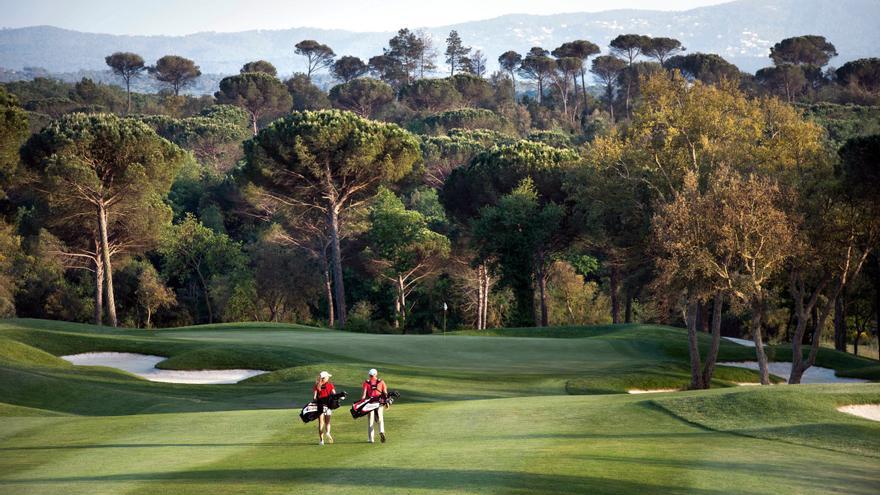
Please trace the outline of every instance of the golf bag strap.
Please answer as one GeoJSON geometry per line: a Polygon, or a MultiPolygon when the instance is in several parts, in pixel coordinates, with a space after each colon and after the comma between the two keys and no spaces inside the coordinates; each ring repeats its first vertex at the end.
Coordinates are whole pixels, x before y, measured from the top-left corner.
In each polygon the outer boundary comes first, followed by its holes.
{"type": "Polygon", "coordinates": [[[377,380],[375,384],[371,383],[371,381],[369,380],[365,381],[365,385],[369,387],[371,392],[371,396],[372,396],[372,392],[377,391],[380,383],[382,383],[382,380],[377,378],[377,380]]]}

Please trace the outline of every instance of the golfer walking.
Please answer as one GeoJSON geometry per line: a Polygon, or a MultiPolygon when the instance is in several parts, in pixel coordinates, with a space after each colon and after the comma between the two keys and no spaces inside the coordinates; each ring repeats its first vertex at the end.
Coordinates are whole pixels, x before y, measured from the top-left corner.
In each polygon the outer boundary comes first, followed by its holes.
{"type": "Polygon", "coordinates": [[[325,371],[321,371],[313,388],[313,401],[317,404],[318,410],[318,423],[319,445],[324,446],[325,434],[328,443],[333,443],[333,439],[330,433],[331,423],[330,425],[332,410],[329,408],[331,395],[335,394],[335,388],[330,379],[332,375],[325,371]]]}
{"type": "MultiPolygon", "coordinates": [[[[368,378],[363,385],[363,389],[362,400],[368,398],[378,398],[387,397],[387,387],[384,381],[378,378],[378,371],[375,369],[369,369],[368,378]]],[[[378,422],[379,434],[381,442],[384,443],[386,439],[384,428],[384,420],[383,411],[384,405],[369,414],[368,429],[368,443],[374,443],[374,438],[375,422],[378,422]]]]}

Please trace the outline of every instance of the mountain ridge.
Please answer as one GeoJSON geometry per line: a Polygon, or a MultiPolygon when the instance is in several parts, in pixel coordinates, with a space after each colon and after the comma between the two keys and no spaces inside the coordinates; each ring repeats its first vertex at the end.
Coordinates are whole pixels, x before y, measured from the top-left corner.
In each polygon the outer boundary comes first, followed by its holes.
{"type": "MultiPolygon", "coordinates": [[[[769,47],[785,37],[806,34],[821,34],[836,45],[840,54],[830,64],[836,66],[852,59],[879,55],[880,33],[872,19],[880,18],[880,2],[871,0],[737,0],[732,2],[680,11],[658,11],[631,9],[544,15],[507,14],[493,18],[424,29],[432,35],[439,49],[450,29],[457,29],[466,44],[484,50],[491,71],[497,67],[496,59],[501,52],[512,49],[523,53],[533,45],[551,49],[573,39],[589,39],[607,51],[607,42],[618,34],[631,33],[676,37],[691,52],[716,52],[749,73],[769,64],[769,47]]],[[[51,26],[0,29],[0,66],[10,71],[37,66],[52,72],[105,69],[104,56],[116,51],[133,51],[142,55],[149,64],[165,54],[178,54],[195,60],[205,73],[229,74],[237,72],[241,65],[249,60],[266,59],[276,65],[282,75],[305,69],[303,59],[293,53],[293,44],[303,39],[316,39],[331,46],[338,55],[356,55],[365,60],[381,52],[394,32],[380,31],[361,32],[310,27],[222,32],[207,31],[178,36],[160,35],[120,35],[83,32],[51,26]]]]}

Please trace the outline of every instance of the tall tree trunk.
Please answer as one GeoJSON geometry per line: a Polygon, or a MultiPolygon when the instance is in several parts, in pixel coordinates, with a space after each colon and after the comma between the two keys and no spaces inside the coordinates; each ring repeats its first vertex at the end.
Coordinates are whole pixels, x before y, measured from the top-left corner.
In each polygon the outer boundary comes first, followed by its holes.
{"type": "Polygon", "coordinates": [[[830,279],[827,275],[822,278],[805,304],[806,291],[800,271],[795,270],[790,274],[789,291],[794,301],[796,323],[794,335],[792,337],[792,370],[790,374],[788,383],[793,384],[799,383],[804,370],[802,347],[805,339],[806,328],[812,318],[813,326],[817,325],[817,299],[830,279]]]}
{"type": "Polygon", "coordinates": [[[699,303],[698,299],[693,293],[689,293],[686,315],[688,338],[688,345],[691,373],[691,381],[689,385],[689,389],[702,389],[702,375],[700,353],[698,344],[697,323],[697,315],[699,303]]]}
{"type": "Polygon", "coordinates": [[[511,81],[512,79],[513,99],[514,103],[516,103],[516,87],[515,76],[513,71],[510,71],[511,81]]]}
{"type": "MultiPolygon", "coordinates": [[[[813,310],[811,314],[812,327],[811,327],[814,331],[818,327],[819,313],[818,307],[814,306],[813,310]]],[[[810,334],[808,342],[811,343],[812,341],[812,334],[810,334]]]]}
{"type": "Polygon", "coordinates": [[[751,329],[753,336],[753,341],[755,345],[757,361],[758,361],[761,385],[770,385],[769,375],[768,362],[764,347],[761,328],[762,326],[762,319],[763,305],[761,299],[756,299],[752,304],[752,314],[751,329]]]}
{"type": "Polygon", "coordinates": [[[584,109],[585,113],[588,109],[588,102],[585,83],[585,71],[583,68],[581,71],[581,83],[584,109]]]}
{"type": "Polygon", "coordinates": [[[481,265],[482,269],[483,291],[482,306],[483,304],[482,315],[482,319],[481,323],[482,329],[486,329],[488,326],[488,312],[490,288],[490,277],[487,265],[481,265]]]}
{"type": "Polygon", "coordinates": [[[98,208],[101,255],[104,267],[106,304],[111,327],[117,327],[117,319],[113,286],[112,269],[109,246],[108,235],[107,214],[102,204],[98,208]]]}
{"type": "Polygon", "coordinates": [[[145,328],[149,329],[150,327],[151,329],[151,314],[152,310],[148,305],[147,310],[147,315],[145,324],[145,328]]]}
{"type": "MultiPolygon", "coordinates": [[[[874,287],[874,293],[875,301],[874,299],[875,322],[875,334],[878,340],[878,354],[880,354],[880,252],[875,251],[873,255],[874,261],[874,275],[873,279],[874,287]]],[[[880,355],[878,355],[878,359],[880,359],[880,355]]]]}
{"type": "MultiPolygon", "coordinates": [[[[814,325],[813,332],[811,338],[810,352],[806,361],[793,355],[797,361],[793,362],[792,371],[788,383],[791,384],[799,384],[805,371],[811,367],[815,362],[818,351],[821,338],[821,333],[836,301],[838,294],[836,290],[830,297],[832,298],[825,303],[814,325]]],[[[799,348],[798,353],[800,356],[802,353],[799,348]]]]}
{"type": "Polygon", "coordinates": [[[835,302],[834,319],[833,318],[834,330],[834,341],[835,349],[839,351],[846,352],[846,338],[847,334],[846,313],[846,288],[845,285],[835,302]]]}
{"type": "Polygon", "coordinates": [[[705,389],[711,388],[711,380],[713,376],[716,362],[720,345],[721,331],[721,322],[724,298],[723,293],[719,292],[715,294],[713,304],[711,326],[711,345],[704,364],[702,376],[702,384],[705,389]]]}
{"type": "Polygon", "coordinates": [[[620,310],[619,297],[620,273],[619,267],[614,263],[612,263],[610,275],[610,290],[611,308],[612,324],[619,324],[619,314],[620,310]]]}
{"type": "Polygon", "coordinates": [[[615,122],[613,103],[613,87],[609,84],[606,88],[606,95],[609,107],[610,118],[612,123],[615,122]]]}
{"type": "Polygon", "coordinates": [[[483,275],[484,265],[480,264],[477,269],[478,286],[477,305],[477,314],[476,329],[480,330],[484,329],[483,322],[484,296],[484,280],[483,275]]]}
{"type": "Polygon", "coordinates": [[[633,300],[632,289],[628,288],[625,291],[624,323],[632,323],[633,309],[633,300]]]}
{"type": "Polygon", "coordinates": [[[337,322],[339,327],[344,327],[347,320],[342,266],[341,259],[341,253],[339,237],[339,230],[338,205],[331,204],[329,210],[329,218],[331,238],[331,262],[333,269],[333,282],[336,307],[337,322]]]}
{"type": "Polygon", "coordinates": [[[548,299],[547,290],[547,276],[543,268],[539,268],[537,276],[539,287],[540,309],[540,326],[545,327],[549,326],[549,311],[547,297],[548,299]]]}
{"type": "Polygon", "coordinates": [[[402,276],[398,275],[397,286],[398,297],[398,301],[397,305],[399,306],[398,314],[397,316],[400,322],[400,325],[403,329],[404,333],[406,333],[406,298],[404,280],[403,282],[402,276]]]}
{"type": "Polygon", "coordinates": [[[130,114],[131,110],[131,97],[130,82],[130,78],[126,78],[127,103],[126,117],[130,114]]]}
{"type": "Polygon", "coordinates": [[[254,112],[250,112],[252,125],[252,131],[254,136],[258,135],[257,120],[257,116],[254,112]]]}
{"type": "Polygon", "coordinates": [[[698,328],[700,332],[709,332],[710,317],[708,303],[706,302],[700,302],[699,313],[698,328]]]}
{"type": "Polygon", "coordinates": [[[517,326],[537,326],[537,314],[535,310],[535,291],[532,283],[531,286],[519,286],[514,288],[513,292],[516,305],[515,321],[513,323],[517,326]]]}
{"type": "MultiPolygon", "coordinates": [[[[95,293],[95,304],[94,313],[95,323],[98,327],[103,325],[103,314],[104,310],[103,305],[103,290],[104,292],[103,283],[104,277],[103,268],[103,264],[99,256],[94,259],[95,269],[95,282],[96,286],[95,293]]],[[[99,245],[101,243],[97,242],[95,243],[99,245]]]]}
{"type": "Polygon", "coordinates": [[[326,247],[321,251],[322,273],[324,280],[325,297],[327,301],[329,322],[329,326],[334,326],[335,322],[334,302],[331,279],[330,269],[327,258],[326,247]]]}
{"type": "Polygon", "coordinates": [[[398,288],[395,288],[394,318],[393,328],[397,329],[400,328],[401,303],[401,299],[400,294],[398,288]]]}
{"type": "Polygon", "coordinates": [[[199,266],[195,266],[196,271],[202,290],[208,314],[208,324],[213,323],[214,319],[213,314],[213,309],[211,304],[210,297],[209,288],[206,280],[203,275],[199,266]]]}

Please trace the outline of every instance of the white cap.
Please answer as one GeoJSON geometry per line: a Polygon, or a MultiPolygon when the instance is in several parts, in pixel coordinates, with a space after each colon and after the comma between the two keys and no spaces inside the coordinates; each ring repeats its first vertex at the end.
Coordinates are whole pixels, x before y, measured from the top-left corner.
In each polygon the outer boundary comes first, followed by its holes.
{"type": "Polygon", "coordinates": [[[332,375],[326,371],[321,371],[319,374],[320,378],[325,379],[329,379],[332,375]]]}
{"type": "Polygon", "coordinates": [[[379,373],[378,372],[375,368],[371,369],[370,369],[368,373],[369,376],[375,376],[379,373]]]}

